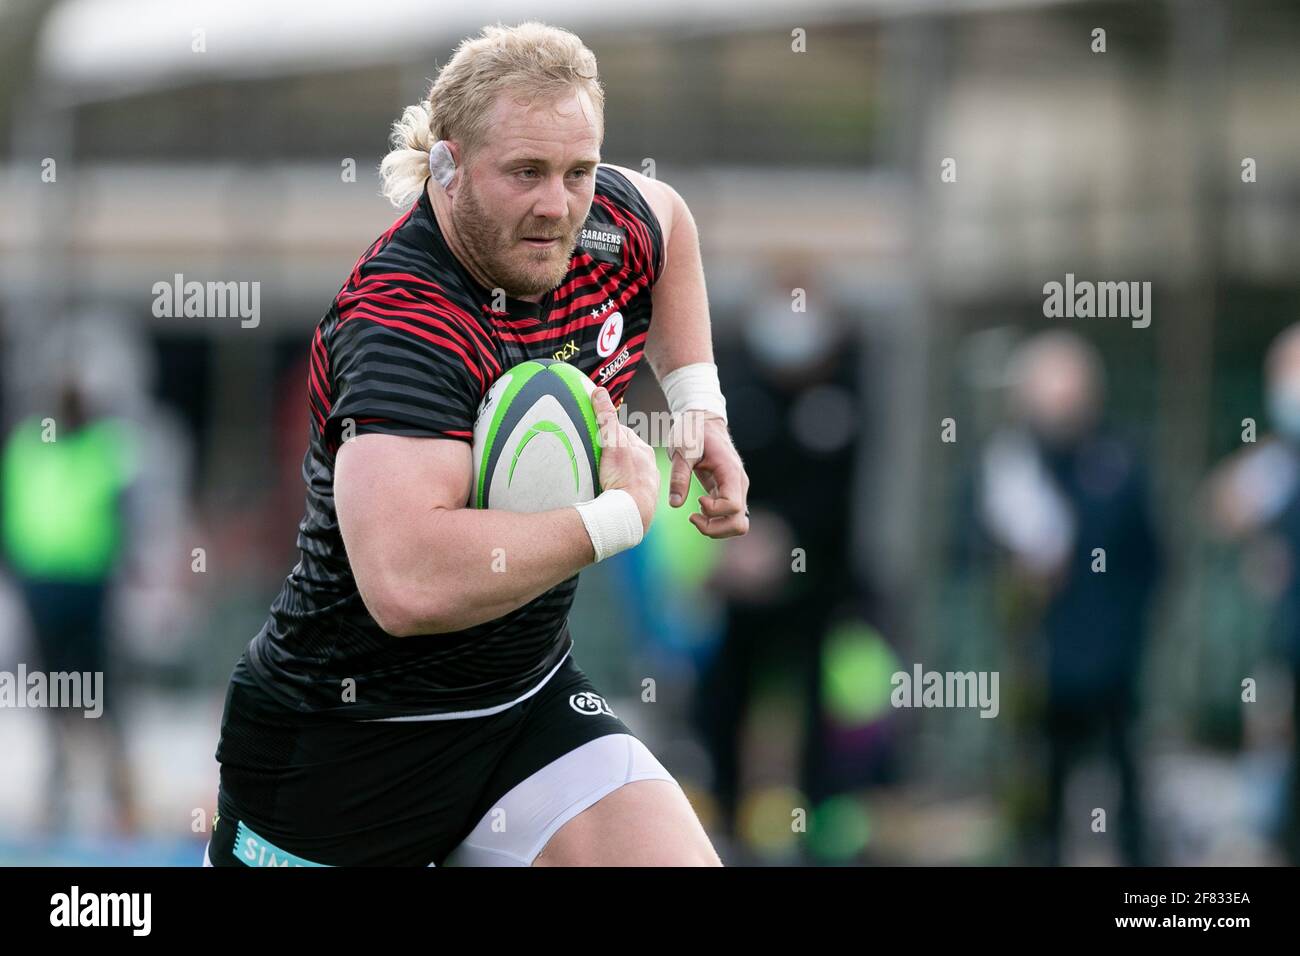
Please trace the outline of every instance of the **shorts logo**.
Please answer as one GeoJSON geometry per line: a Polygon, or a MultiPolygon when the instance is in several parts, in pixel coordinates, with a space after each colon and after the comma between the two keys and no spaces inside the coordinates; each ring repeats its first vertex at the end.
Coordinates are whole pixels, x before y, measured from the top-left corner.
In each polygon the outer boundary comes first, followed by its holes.
{"type": "Polygon", "coordinates": [[[570,706],[578,713],[586,715],[593,715],[606,714],[610,716],[615,716],[603,697],[592,692],[584,692],[577,694],[571,695],[569,699],[570,706]]]}
{"type": "Polygon", "coordinates": [[[623,317],[619,311],[615,311],[606,318],[597,339],[597,352],[601,358],[607,358],[614,353],[620,342],[623,330],[623,317]]]}

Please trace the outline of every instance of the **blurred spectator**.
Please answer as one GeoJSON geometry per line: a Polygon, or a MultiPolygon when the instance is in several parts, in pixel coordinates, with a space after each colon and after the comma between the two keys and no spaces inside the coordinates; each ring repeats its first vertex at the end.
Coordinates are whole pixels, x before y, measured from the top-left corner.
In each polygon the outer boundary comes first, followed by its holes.
{"type": "Polygon", "coordinates": [[[69,818],[68,762],[72,739],[81,731],[98,731],[109,767],[109,788],[118,829],[125,833],[135,830],[136,818],[130,776],[114,694],[115,687],[109,650],[108,601],[112,579],[124,549],[123,498],[136,470],[134,437],[126,421],[100,416],[90,407],[81,384],[70,374],[59,387],[57,410],[50,423],[35,415],[19,423],[6,439],[0,457],[0,551],[26,602],[35,641],[36,668],[47,673],[103,673],[101,717],[86,721],[83,710],[50,707],[54,736],[45,808],[47,829],[65,829],[69,818]]]}
{"type": "MultiPolygon", "coordinates": [[[[1005,556],[1021,603],[1040,609],[1035,626],[1045,645],[1045,696],[1042,722],[1048,748],[1045,854],[1049,865],[1060,865],[1069,776],[1098,737],[1118,780],[1121,801],[1115,812],[1122,860],[1131,865],[1149,864],[1135,731],[1148,606],[1160,576],[1161,559],[1147,499],[1147,483],[1139,453],[1102,424],[1105,397],[1104,370],[1095,349],[1073,333],[1055,331],[1041,334],[1022,345],[1012,360],[1015,422],[996,432],[983,451],[978,505],[983,527],[1005,556]]],[[[1084,833],[1088,821],[1078,820],[1069,829],[1084,833]]]]}
{"type": "Polygon", "coordinates": [[[814,288],[813,276],[792,260],[774,270],[769,290],[743,319],[740,341],[717,345],[717,358],[732,434],[750,477],[750,531],[727,542],[710,579],[725,604],[723,635],[697,686],[696,717],[712,761],[722,830],[730,840],[736,837],[738,804],[742,796],[741,740],[759,667],[791,676],[800,684],[804,714],[799,787],[813,808],[833,794],[822,705],[822,652],[825,634],[843,611],[859,612],[859,591],[851,569],[851,503],[860,418],[859,345],[809,290],[806,311],[795,311],[804,291],[814,288]]]}
{"type": "Polygon", "coordinates": [[[1300,577],[1296,566],[1300,555],[1300,323],[1287,328],[1273,341],[1265,361],[1267,407],[1274,434],[1232,455],[1213,472],[1208,483],[1210,512],[1215,529],[1226,537],[1244,541],[1259,560],[1243,562],[1243,568],[1268,569],[1267,580],[1246,582],[1252,590],[1274,599],[1273,635],[1275,647],[1291,668],[1294,681],[1293,694],[1291,784],[1284,845],[1292,864],[1300,863],[1300,577]]]}

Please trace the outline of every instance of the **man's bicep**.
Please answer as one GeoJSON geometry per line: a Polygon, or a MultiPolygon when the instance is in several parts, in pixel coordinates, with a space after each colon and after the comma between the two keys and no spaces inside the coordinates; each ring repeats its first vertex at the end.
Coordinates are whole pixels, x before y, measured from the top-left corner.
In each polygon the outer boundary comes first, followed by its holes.
{"type": "Polygon", "coordinates": [[[335,461],[334,496],[337,516],[352,572],[367,608],[381,625],[398,617],[403,575],[420,565],[422,554],[431,544],[426,540],[430,514],[437,509],[459,509],[468,505],[472,480],[472,447],[467,441],[371,434],[358,436],[341,445],[335,461]]]}

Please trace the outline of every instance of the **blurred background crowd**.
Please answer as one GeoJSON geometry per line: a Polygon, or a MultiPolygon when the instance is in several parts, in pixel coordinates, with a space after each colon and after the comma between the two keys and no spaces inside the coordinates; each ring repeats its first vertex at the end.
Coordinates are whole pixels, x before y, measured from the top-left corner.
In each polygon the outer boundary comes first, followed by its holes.
{"type": "MultiPolygon", "coordinates": [[[[379,198],[376,171],[391,121],[422,93],[458,40],[492,21],[538,18],[576,31],[598,56],[607,94],[605,159],[669,181],[691,205],[702,239],[720,372],[735,439],[752,478],[750,535],[710,542],[664,505],[644,545],[585,572],[571,621],[579,664],[685,787],[728,864],[1293,864],[1300,788],[1300,332],[1300,174],[1300,7],[1285,0],[1154,0],[1130,3],[938,0],[573,4],[340,3],[0,0],[0,669],[104,670],[104,718],[0,708],[0,863],[199,863],[216,797],[215,747],[226,678],[297,558],[309,335],[360,252],[400,214],[379,198]],[[1067,278],[1151,283],[1151,320],[1044,317],[1044,285],[1067,278]],[[923,670],[999,673],[1000,711],[891,706],[892,674],[923,670]],[[260,282],[260,320],[157,315],[156,282],[260,282]]],[[[663,409],[656,381],[643,370],[628,404],[663,409]]]]}

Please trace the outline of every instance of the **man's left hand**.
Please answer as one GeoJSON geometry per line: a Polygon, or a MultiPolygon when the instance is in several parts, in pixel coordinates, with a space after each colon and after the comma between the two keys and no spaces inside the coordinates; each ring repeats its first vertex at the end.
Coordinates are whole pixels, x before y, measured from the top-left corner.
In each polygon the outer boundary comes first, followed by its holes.
{"type": "Polygon", "coordinates": [[[699,498],[700,512],[691,514],[689,519],[703,535],[717,540],[746,534],[749,527],[747,499],[750,482],[723,419],[704,411],[688,409],[674,423],[670,445],[672,468],[669,490],[669,503],[674,509],[681,506],[689,489],[691,473],[695,474],[709,493],[699,498]]]}

